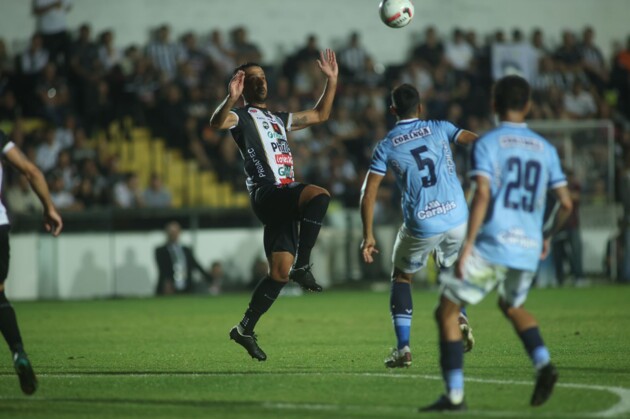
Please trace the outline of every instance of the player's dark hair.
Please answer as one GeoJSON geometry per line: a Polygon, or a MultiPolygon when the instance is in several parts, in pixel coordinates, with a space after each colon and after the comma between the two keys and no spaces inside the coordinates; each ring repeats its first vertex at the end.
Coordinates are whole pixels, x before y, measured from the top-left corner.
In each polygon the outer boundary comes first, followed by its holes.
{"type": "Polygon", "coordinates": [[[259,64],[254,62],[247,62],[243,64],[242,64],[235,68],[232,74],[233,77],[237,72],[243,70],[244,72],[247,68],[254,67],[263,67],[259,64]]]}
{"type": "Polygon", "coordinates": [[[420,97],[419,93],[415,87],[409,84],[403,84],[393,89],[391,96],[393,105],[398,116],[402,118],[415,116],[415,112],[420,104],[420,97]]]}
{"type": "Polygon", "coordinates": [[[500,79],[495,85],[493,90],[494,106],[498,115],[504,115],[509,111],[523,111],[530,99],[531,90],[528,82],[522,77],[511,75],[500,79]]]}

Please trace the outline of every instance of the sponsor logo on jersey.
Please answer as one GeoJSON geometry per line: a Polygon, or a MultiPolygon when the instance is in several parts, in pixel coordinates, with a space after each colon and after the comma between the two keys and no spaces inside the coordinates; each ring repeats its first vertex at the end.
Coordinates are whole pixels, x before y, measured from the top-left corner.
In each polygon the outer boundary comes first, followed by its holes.
{"type": "Polygon", "coordinates": [[[271,147],[274,152],[278,152],[282,153],[287,154],[291,153],[290,146],[289,148],[288,142],[284,141],[280,141],[276,143],[271,143],[271,147]]]}
{"type": "Polygon", "coordinates": [[[431,135],[431,131],[429,127],[423,127],[416,130],[411,131],[411,132],[394,137],[390,140],[395,147],[405,143],[413,140],[431,135]]]}
{"type": "Polygon", "coordinates": [[[283,135],[283,133],[280,127],[277,123],[272,121],[271,124],[274,131],[275,132],[278,134],[283,135]]]}
{"type": "Polygon", "coordinates": [[[524,230],[520,228],[514,228],[509,230],[500,232],[497,236],[498,241],[503,244],[517,246],[526,249],[537,249],[540,245],[539,241],[533,238],[527,236],[524,230]]]}
{"type": "Polygon", "coordinates": [[[543,151],[544,147],[543,142],[536,138],[528,137],[523,137],[511,135],[504,135],[499,138],[499,143],[502,148],[521,148],[526,149],[532,151],[543,151]]]}
{"type": "Polygon", "coordinates": [[[261,161],[257,157],[254,148],[248,148],[247,151],[249,156],[252,160],[256,168],[258,176],[261,178],[263,178],[266,176],[264,167],[261,161]]]}
{"type": "Polygon", "coordinates": [[[268,122],[267,121],[263,121],[262,124],[263,128],[267,130],[268,130],[270,126],[268,122]]]}
{"type": "Polygon", "coordinates": [[[457,204],[454,201],[442,202],[435,200],[428,203],[425,208],[417,213],[417,217],[421,220],[423,220],[434,217],[440,215],[444,215],[448,213],[457,208],[457,204]]]}
{"type": "Polygon", "coordinates": [[[288,154],[276,154],[275,156],[275,160],[278,165],[293,166],[293,162],[292,155],[288,154]]]}

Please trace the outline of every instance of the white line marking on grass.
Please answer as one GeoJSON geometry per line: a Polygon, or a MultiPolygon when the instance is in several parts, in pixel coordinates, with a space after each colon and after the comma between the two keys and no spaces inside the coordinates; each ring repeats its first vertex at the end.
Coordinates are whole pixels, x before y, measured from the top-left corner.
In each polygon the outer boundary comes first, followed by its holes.
{"type": "MultiPolygon", "coordinates": [[[[402,379],[420,379],[441,381],[443,377],[430,375],[409,374],[370,373],[334,372],[266,372],[242,373],[238,372],[232,373],[213,372],[203,373],[175,373],[120,373],[104,374],[60,373],[37,374],[41,377],[62,378],[109,377],[155,377],[159,376],[176,377],[200,377],[209,376],[232,377],[251,377],[271,375],[286,376],[328,376],[332,375],[354,377],[368,377],[402,379]]],[[[630,389],[622,387],[559,382],[556,387],[601,391],[613,393],[619,398],[618,402],[606,410],[590,413],[572,413],[568,414],[554,413],[547,414],[537,413],[537,416],[570,417],[612,417],[630,413],[630,389]]],[[[313,404],[275,403],[263,403],[269,408],[286,409],[326,410],[331,411],[365,409],[365,406],[325,404],[313,404]]],[[[517,385],[533,386],[533,381],[525,381],[473,378],[467,377],[464,381],[472,383],[517,385]]],[[[466,413],[475,416],[517,417],[523,414],[516,412],[477,411],[471,410],[466,413]]],[[[370,409],[389,411],[409,411],[406,409],[384,406],[369,406],[370,409]]]]}

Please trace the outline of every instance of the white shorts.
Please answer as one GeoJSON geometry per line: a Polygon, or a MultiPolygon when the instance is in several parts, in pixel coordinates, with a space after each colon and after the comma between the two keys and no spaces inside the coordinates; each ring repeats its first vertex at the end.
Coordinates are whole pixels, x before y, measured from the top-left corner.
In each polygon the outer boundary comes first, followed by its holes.
{"type": "Polygon", "coordinates": [[[404,226],[400,227],[394,246],[392,261],[396,268],[405,273],[415,273],[425,266],[430,255],[434,250],[436,253],[436,260],[439,265],[443,267],[450,267],[456,261],[467,230],[467,224],[464,223],[442,234],[426,238],[418,238],[410,234],[404,226]]]}
{"type": "Polygon", "coordinates": [[[455,277],[453,272],[447,273],[441,277],[442,285],[441,293],[450,300],[461,305],[478,303],[498,285],[498,293],[503,300],[513,307],[521,306],[525,302],[535,274],[533,271],[526,271],[493,264],[485,260],[474,250],[466,262],[463,273],[464,279],[462,280],[455,277]]]}

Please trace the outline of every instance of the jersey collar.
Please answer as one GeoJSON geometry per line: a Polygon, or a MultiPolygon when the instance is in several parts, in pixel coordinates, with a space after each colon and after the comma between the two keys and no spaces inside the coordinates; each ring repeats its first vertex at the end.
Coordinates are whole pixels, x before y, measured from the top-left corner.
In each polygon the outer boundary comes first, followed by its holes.
{"type": "Polygon", "coordinates": [[[413,118],[409,119],[405,119],[397,121],[396,125],[402,125],[411,123],[419,121],[419,118],[413,118]]]}
{"type": "Polygon", "coordinates": [[[502,121],[501,120],[500,125],[509,127],[520,128],[527,128],[527,123],[518,123],[506,121],[502,121]]]}

